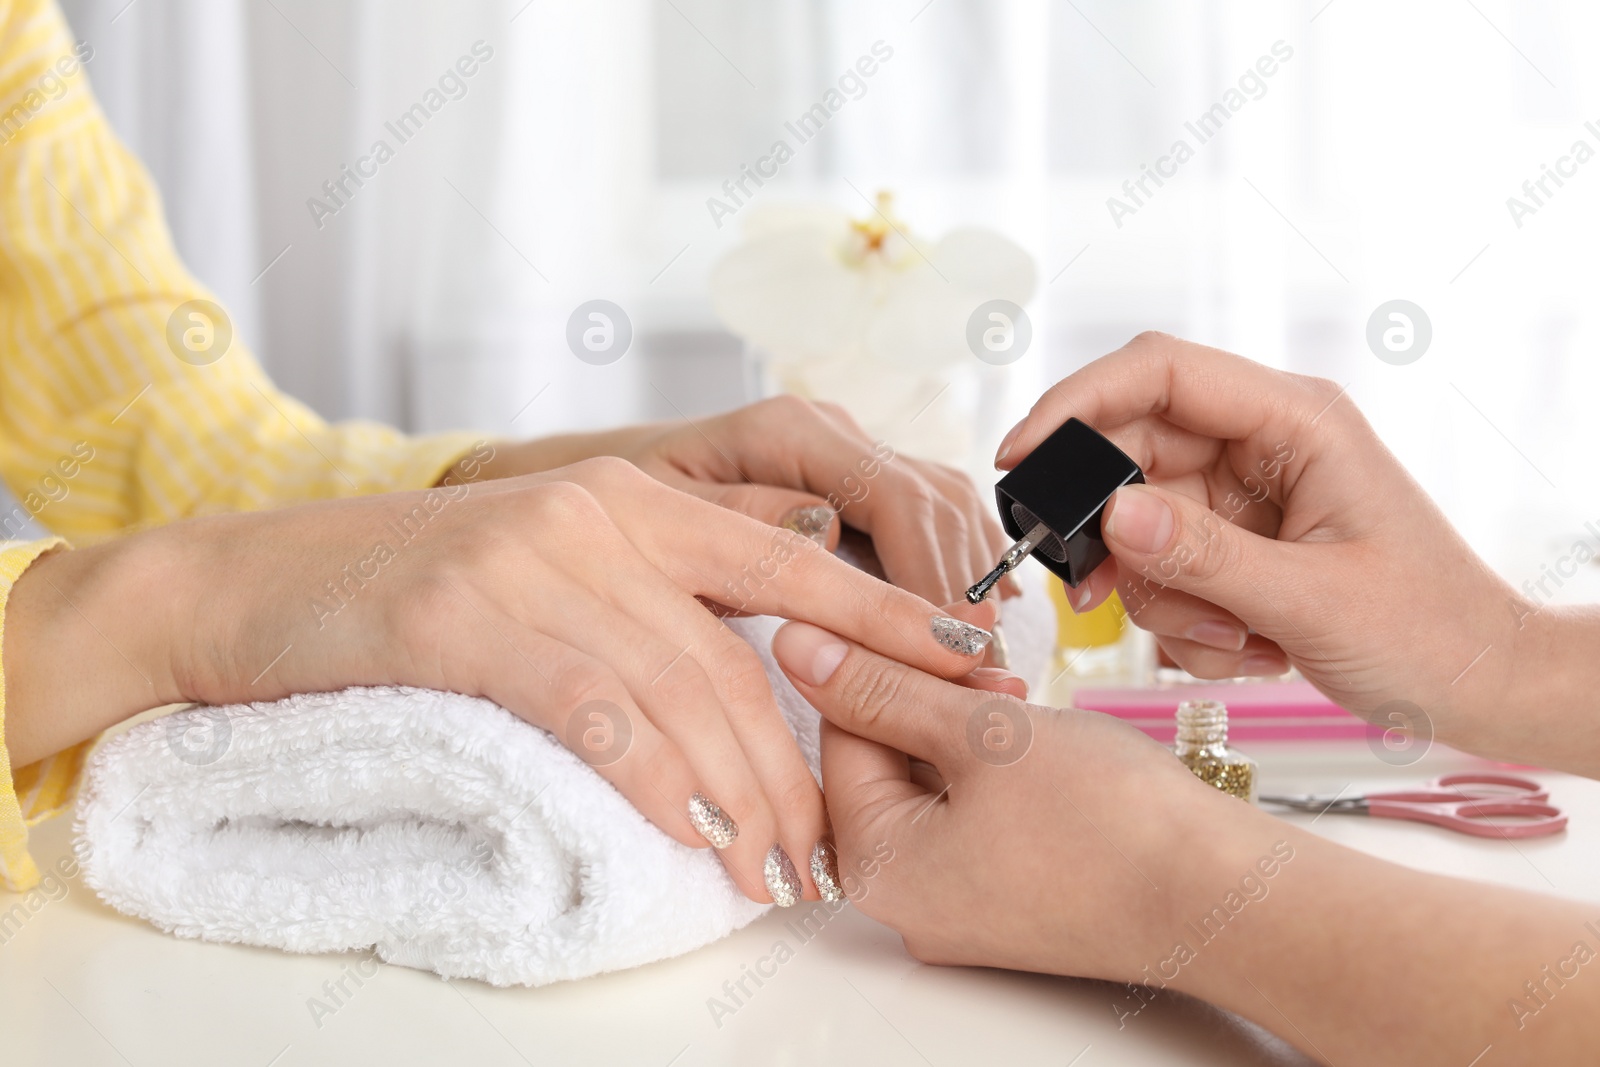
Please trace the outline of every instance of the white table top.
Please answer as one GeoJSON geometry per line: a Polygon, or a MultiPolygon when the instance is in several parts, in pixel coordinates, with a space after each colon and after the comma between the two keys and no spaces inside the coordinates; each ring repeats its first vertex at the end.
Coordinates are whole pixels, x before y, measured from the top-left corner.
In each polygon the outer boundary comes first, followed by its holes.
{"type": "MultiPolygon", "coordinates": [[[[658,1067],[721,1064],[1073,1064],[1299,1064],[1305,1059],[1260,1029],[1196,1001],[1163,994],[1120,1032],[1113,1006],[1124,990],[1106,983],[920,965],[905,953],[897,935],[847,907],[809,942],[785,925],[792,916],[778,910],[721,942],[684,957],[621,973],[539,989],[499,989],[385,965],[363,982],[333,1015],[315,1019],[307,1002],[358,963],[359,956],[294,956],[271,950],[180,940],[113,912],[75,881],[66,895],[0,935],[0,1060],[7,1064],[152,1065],[468,1064],[633,1063],[658,1067]],[[796,951],[738,1012],[715,1023],[706,1002],[781,939],[796,951]]],[[[1541,772],[1555,802],[1572,815],[1566,834],[1515,843],[1470,838],[1423,825],[1331,815],[1316,819],[1313,831],[1400,863],[1567,896],[1600,900],[1600,782],[1541,772]]],[[[1416,766],[1392,770],[1357,743],[1347,746],[1254,745],[1268,788],[1326,791],[1408,781],[1477,763],[1438,747],[1416,766]]],[[[35,854],[44,868],[69,850],[70,822],[61,818],[35,831],[35,854]]],[[[21,899],[0,892],[0,914],[21,899]]]]}

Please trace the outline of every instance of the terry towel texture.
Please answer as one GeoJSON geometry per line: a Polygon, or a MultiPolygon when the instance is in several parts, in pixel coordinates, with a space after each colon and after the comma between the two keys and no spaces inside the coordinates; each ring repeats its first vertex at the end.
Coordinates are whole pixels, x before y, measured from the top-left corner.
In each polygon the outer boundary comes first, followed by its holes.
{"type": "MultiPolygon", "coordinates": [[[[268,703],[188,710],[139,725],[105,742],[90,759],[78,810],[78,852],[86,881],[112,907],[181,936],[313,952],[372,949],[387,962],[503,985],[536,985],[624,968],[684,953],[738,930],[768,908],[740,895],[712,850],[686,848],[652,826],[599,774],[552,737],[486,700],[408,688],[354,688],[268,703]]],[[[1035,589],[1005,604],[1005,628],[1014,670],[1034,681],[1054,640],[1055,618],[1047,596],[1035,589]]],[[[783,711],[815,772],[819,718],[776,668],[768,647],[779,620],[763,617],[728,621],[761,655],[783,711]]]]}

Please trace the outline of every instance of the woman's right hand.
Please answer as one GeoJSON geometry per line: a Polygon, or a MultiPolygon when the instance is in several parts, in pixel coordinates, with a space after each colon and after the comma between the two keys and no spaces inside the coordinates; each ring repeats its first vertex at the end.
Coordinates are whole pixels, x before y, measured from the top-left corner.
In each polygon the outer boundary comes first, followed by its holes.
{"type": "Polygon", "coordinates": [[[1267,368],[1243,358],[1160,334],[1145,334],[1053,386],[1004,442],[996,465],[1009,470],[1069,417],[1078,417],[1106,434],[1144,468],[1149,484],[1119,489],[1107,510],[1102,531],[1114,557],[1070,595],[1078,611],[1090,610],[1117,589],[1135,624],[1153,632],[1177,663],[1201,678],[1280,674],[1292,663],[1332,699],[1384,726],[1427,732],[1458,746],[1511,758],[1529,751],[1527,724],[1508,726],[1502,713],[1515,667],[1529,662],[1536,628],[1549,622],[1482,562],[1382,443],[1338,385],[1267,368]]]}
{"type": "Polygon", "coordinates": [[[740,888],[756,901],[784,895],[785,884],[815,900],[810,858],[828,831],[822,795],[786,725],[758,655],[707,606],[805,619],[943,677],[963,676],[980,662],[993,605],[959,609],[976,627],[953,619],[921,598],[866,576],[800,534],[772,527],[666,486],[621,459],[593,459],[539,475],[196,520],[152,530],[105,546],[46,556],[25,573],[13,593],[21,608],[7,619],[8,740],[16,766],[82,739],[143,708],[180,700],[224,704],[367,684],[404,684],[484,696],[554,734],[606,777],[649,819],[685,845],[716,844],[740,888]],[[69,735],[59,696],[75,671],[65,664],[46,677],[54,648],[101,659],[147,695],[118,715],[110,698],[86,703],[69,735]],[[688,814],[697,795],[712,803],[696,829],[688,814]],[[777,844],[791,860],[795,877],[767,854],[777,844]],[[49,721],[29,709],[41,702],[51,708],[49,721]]]}

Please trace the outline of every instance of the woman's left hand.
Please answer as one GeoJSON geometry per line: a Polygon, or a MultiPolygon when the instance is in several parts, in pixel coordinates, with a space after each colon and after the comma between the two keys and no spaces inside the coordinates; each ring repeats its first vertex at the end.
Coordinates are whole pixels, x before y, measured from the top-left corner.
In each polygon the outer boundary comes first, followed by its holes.
{"type": "MultiPolygon", "coordinates": [[[[503,477],[548,470],[602,454],[625,458],[665,484],[772,524],[796,530],[832,548],[838,544],[839,528],[834,515],[870,536],[888,580],[934,603],[952,603],[986,572],[1009,544],[986,499],[963,472],[941,464],[897,455],[886,442],[873,442],[842,407],[784,395],[705,419],[645,425],[601,433],[565,435],[498,446],[495,458],[483,466],[480,477],[503,477]]],[[[1019,588],[1009,577],[1001,586],[1003,597],[1017,594],[1019,588]]]]}

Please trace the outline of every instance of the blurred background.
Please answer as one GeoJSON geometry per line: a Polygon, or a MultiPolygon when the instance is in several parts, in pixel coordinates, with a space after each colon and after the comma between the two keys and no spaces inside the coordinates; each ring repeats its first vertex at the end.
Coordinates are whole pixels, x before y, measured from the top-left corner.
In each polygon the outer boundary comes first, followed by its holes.
{"type": "MultiPolygon", "coordinates": [[[[157,178],[180,249],[277,380],[328,417],[371,416],[417,431],[469,426],[491,434],[532,434],[707,413],[737,405],[761,388],[744,343],[724,329],[707,292],[713,266],[743,240],[750,210],[719,219],[706,202],[783,138],[795,156],[749,197],[749,205],[823,204],[870,221],[881,188],[914,243],[971,225],[1005,235],[1033,257],[1032,343],[1015,363],[930,367],[932,424],[962,420],[958,459],[983,476],[997,440],[1045,385],[1152,327],[1338,381],[1479,550],[1519,584],[1600,541],[1600,481],[1595,470],[1600,170],[1575,144],[1600,151],[1600,77],[1579,46],[1600,39],[1600,7],[1575,0],[1277,0],[914,0],[734,3],[729,0],[452,0],[63,0],[76,33],[96,50],[86,69],[112,122],[157,178]],[[565,331],[575,307],[598,297],[625,309],[635,336],[626,357],[599,367],[573,357],[565,331]],[[803,144],[785,130],[877,44],[893,52],[823,129],[803,144]],[[384,131],[479,42],[493,53],[403,145],[384,131]],[[1419,308],[1431,340],[1399,354],[1369,343],[1369,318],[1394,299],[1419,308]],[[307,205],[383,137],[396,151],[330,215],[307,205]],[[1172,175],[1138,193],[1139,178],[1159,165],[1172,175]],[[1182,139],[1192,156],[1162,165],[1182,139]]],[[[1538,599],[1600,599],[1600,567],[1582,566],[1538,599]]]]}

